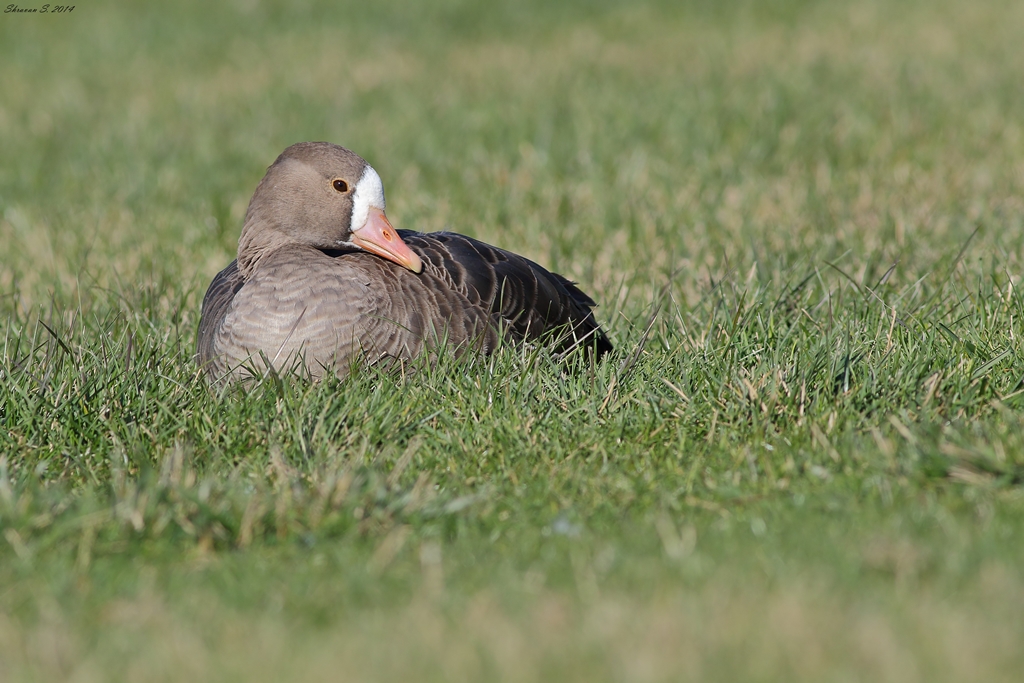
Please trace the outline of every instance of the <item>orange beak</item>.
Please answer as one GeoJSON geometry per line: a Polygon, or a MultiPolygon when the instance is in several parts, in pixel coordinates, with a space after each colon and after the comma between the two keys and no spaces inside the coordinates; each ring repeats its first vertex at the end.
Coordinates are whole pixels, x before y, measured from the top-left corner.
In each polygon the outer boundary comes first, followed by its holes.
{"type": "Polygon", "coordinates": [[[382,257],[400,265],[415,273],[420,273],[423,267],[420,257],[407,246],[390,223],[382,210],[370,207],[365,225],[352,232],[352,243],[366,251],[382,257]]]}

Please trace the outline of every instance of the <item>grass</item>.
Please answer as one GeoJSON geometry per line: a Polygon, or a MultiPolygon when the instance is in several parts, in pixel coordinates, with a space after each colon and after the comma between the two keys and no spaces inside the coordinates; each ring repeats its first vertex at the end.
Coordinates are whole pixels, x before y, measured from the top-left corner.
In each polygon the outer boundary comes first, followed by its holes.
{"type": "Polygon", "coordinates": [[[1021,273],[1024,256],[1024,93],[1019,86],[1024,10],[1012,2],[692,2],[443,4],[82,4],[70,14],[0,16],[0,507],[0,680],[338,680],[1016,680],[1024,635],[1024,442],[1021,273]],[[489,359],[441,359],[392,374],[368,368],[342,383],[264,382],[247,393],[210,391],[191,362],[201,297],[210,278],[231,259],[247,200],[268,163],[290,142],[327,139],[356,149],[382,173],[396,227],[457,230],[524,254],[582,283],[619,350],[603,364],[563,369],[542,349],[507,348],[489,359]]]}

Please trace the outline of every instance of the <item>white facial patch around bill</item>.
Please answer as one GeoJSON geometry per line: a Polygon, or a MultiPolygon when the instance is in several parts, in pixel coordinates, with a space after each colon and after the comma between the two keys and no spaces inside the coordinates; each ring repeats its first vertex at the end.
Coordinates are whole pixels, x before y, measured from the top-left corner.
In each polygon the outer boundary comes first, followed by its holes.
{"type": "Polygon", "coordinates": [[[351,219],[351,228],[353,232],[365,226],[370,208],[376,208],[382,211],[386,208],[382,182],[378,174],[371,166],[367,165],[362,176],[356,184],[355,191],[353,195],[353,207],[351,219]]]}

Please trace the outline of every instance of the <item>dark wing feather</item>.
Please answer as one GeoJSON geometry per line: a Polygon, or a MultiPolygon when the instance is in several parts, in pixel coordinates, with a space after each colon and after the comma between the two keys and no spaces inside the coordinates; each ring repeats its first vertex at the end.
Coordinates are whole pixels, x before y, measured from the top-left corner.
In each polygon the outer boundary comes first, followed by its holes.
{"type": "Polygon", "coordinates": [[[598,356],[610,351],[613,347],[597,323],[591,310],[596,304],[572,282],[519,255],[494,247],[469,237],[453,233],[422,234],[411,231],[399,231],[401,238],[424,259],[426,272],[440,279],[501,321],[514,337],[529,341],[556,334],[556,349],[563,352],[578,345],[595,350],[598,356]]]}

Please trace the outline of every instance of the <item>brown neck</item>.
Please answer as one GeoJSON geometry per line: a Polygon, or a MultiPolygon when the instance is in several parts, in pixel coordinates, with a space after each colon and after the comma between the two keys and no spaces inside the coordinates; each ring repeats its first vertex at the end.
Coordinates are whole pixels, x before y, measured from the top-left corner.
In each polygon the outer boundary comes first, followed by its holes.
{"type": "Polygon", "coordinates": [[[267,255],[289,242],[286,236],[274,227],[268,226],[261,217],[250,211],[246,218],[239,240],[237,254],[238,268],[244,279],[250,279],[260,262],[267,255]]]}

